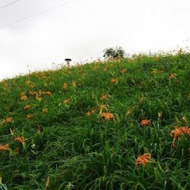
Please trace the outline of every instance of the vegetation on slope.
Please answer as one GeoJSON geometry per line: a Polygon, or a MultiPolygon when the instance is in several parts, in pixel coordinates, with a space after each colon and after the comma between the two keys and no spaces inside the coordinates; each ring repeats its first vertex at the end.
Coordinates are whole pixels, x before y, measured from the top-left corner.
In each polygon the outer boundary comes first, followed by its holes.
{"type": "Polygon", "coordinates": [[[188,127],[190,120],[190,54],[180,52],[176,55],[167,55],[152,56],[140,55],[125,59],[121,62],[95,63],[75,66],[71,68],[65,67],[56,71],[38,72],[8,80],[4,80],[0,84],[0,174],[2,181],[0,179],[0,189],[6,189],[5,183],[10,190],[31,190],[36,189],[43,190],[99,190],[158,189],[162,190],[177,189],[190,189],[190,140],[188,127]],[[186,131],[180,131],[182,125],[186,131]]]}

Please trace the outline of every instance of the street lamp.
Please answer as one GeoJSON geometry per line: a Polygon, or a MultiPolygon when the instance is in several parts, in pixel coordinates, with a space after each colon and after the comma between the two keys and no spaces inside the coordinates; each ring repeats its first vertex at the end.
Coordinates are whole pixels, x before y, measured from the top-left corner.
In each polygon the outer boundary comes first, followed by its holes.
{"type": "Polygon", "coordinates": [[[65,60],[67,63],[68,66],[69,64],[72,60],[70,58],[66,58],[65,60]]]}

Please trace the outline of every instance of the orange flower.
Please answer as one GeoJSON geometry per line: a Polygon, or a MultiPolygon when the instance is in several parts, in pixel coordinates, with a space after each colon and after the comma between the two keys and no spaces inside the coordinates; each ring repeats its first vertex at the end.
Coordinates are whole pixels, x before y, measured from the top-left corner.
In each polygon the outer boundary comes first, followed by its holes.
{"type": "Polygon", "coordinates": [[[41,111],[44,113],[48,113],[48,108],[45,108],[41,111]]]}
{"type": "Polygon", "coordinates": [[[92,114],[96,112],[95,108],[94,110],[93,108],[91,111],[92,114]]]}
{"type": "Polygon", "coordinates": [[[27,110],[31,108],[31,105],[26,105],[24,108],[24,110],[27,110]]]}
{"type": "Polygon", "coordinates": [[[4,119],[3,122],[4,123],[9,123],[13,121],[13,118],[12,117],[8,117],[4,119]]]}
{"type": "Polygon", "coordinates": [[[175,147],[176,145],[176,141],[178,137],[184,134],[186,134],[190,136],[190,128],[188,128],[185,126],[181,127],[177,127],[174,131],[173,129],[170,134],[173,138],[173,142],[172,146],[175,147]]]}
{"type": "Polygon", "coordinates": [[[49,91],[41,91],[40,94],[45,95],[46,95],[50,96],[51,94],[51,92],[49,91]]]}
{"type": "Polygon", "coordinates": [[[38,94],[39,93],[34,91],[30,91],[28,92],[32,95],[36,95],[37,97],[38,94]]]}
{"type": "Polygon", "coordinates": [[[38,94],[36,96],[36,100],[40,102],[42,101],[42,97],[38,94]]]}
{"type": "Polygon", "coordinates": [[[87,112],[87,113],[84,115],[89,116],[95,113],[96,111],[97,110],[93,109],[92,110],[87,112]]]}
{"type": "Polygon", "coordinates": [[[33,118],[33,115],[32,114],[28,114],[27,117],[28,120],[33,118]]]}
{"type": "Polygon", "coordinates": [[[116,78],[114,78],[110,81],[113,83],[117,84],[118,83],[118,79],[116,78]]]}
{"type": "Polygon", "coordinates": [[[0,148],[0,152],[6,151],[9,150],[9,144],[4,144],[6,145],[1,145],[0,148]]]}
{"type": "Polygon", "coordinates": [[[89,111],[84,114],[87,116],[89,116],[93,114],[89,111]]]}
{"type": "Polygon", "coordinates": [[[25,148],[26,144],[25,143],[26,140],[25,137],[16,137],[14,140],[18,142],[22,143],[23,148],[25,148]]]}
{"type": "Polygon", "coordinates": [[[66,83],[63,84],[63,89],[68,89],[68,84],[66,83]]]}
{"type": "Polygon", "coordinates": [[[19,142],[23,144],[23,142],[24,144],[26,140],[25,137],[16,137],[14,140],[19,142]]]}
{"type": "Polygon", "coordinates": [[[169,79],[173,79],[177,77],[177,74],[175,73],[171,74],[170,73],[169,79]]]}
{"type": "Polygon", "coordinates": [[[108,99],[108,95],[102,95],[100,99],[103,100],[107,100],[108,99]]]}
{"type": "Polygon", "coordinates": [[[25,95],[22,95],[20,99],[23,101],[27,100],[29,98],[25,95]]]}
{"type": "Polygon", "coordinates": [[[127,69],[123,69],[119,71],[122,73],[126,73],[127,69]]]}
{"type": "Polygon", "coordinates": [[[108,113],[104,112],[105,113],[100,113],[100,117],[106,119],[104,120],[109,120],[114,119],[114,115],[112,113],[108,113]]]}
{"type": "Polygon", "coordinates": [[[27,80],[26,79],[25,84],[29,87],[34,87],[34,85],[31,81],[27,80]]]}
{"type": "Polygon", "coordinates": [[[70,99],[66,99],[62,102],[65,104],[69,104],[70,103],[70,99]]]}
{"type": "Polygon", "coordinates": [[[150,122],[152,121],[145,119],[141,121],[140,124],[142,126],[148,126],[152,123],[150,122]]]}
{"type": "Polygon", "coordinates": [[[137,160],[136,158],[136,166],[137,166],[141,165],[146,166],[147,163],[151,162],[151,155],[149,153],[146,153],[143,155],[138,156],[137,160]]]}

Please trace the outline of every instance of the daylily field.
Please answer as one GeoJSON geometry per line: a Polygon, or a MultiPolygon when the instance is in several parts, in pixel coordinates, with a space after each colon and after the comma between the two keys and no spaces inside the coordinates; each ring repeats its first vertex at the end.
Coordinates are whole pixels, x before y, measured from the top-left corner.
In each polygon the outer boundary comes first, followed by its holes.
{"type": "Polygon", "coordinates": [[[99,61],[92,63],[70,67],[63,67],[55,71],[36,72],[29,75],[1,81],[0,86],[0,190],[112,190],[190,190],[190,131],[188,127],[190,123],[190,54],[180,50],[174,55],[167,53],[156,55],[135,55],[129,58],[107,62],[99,61]]]}

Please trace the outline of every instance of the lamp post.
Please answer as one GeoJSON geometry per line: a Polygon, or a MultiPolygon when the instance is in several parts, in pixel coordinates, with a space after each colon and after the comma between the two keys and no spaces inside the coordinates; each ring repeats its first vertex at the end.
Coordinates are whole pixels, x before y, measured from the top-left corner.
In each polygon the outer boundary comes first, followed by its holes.
{"type": "Polygon", "coordinates": [[[66,58],[65,61],[66,61],[68,66],[69,66],[69,64],[72,60],[70,58],[66,58]]]}

